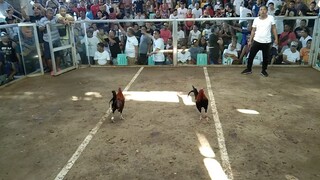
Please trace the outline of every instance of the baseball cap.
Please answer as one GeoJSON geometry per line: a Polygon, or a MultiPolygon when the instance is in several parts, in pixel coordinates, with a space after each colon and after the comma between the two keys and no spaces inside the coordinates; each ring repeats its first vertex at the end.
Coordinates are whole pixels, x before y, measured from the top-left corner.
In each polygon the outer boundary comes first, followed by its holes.
{"type": "Polygon", "coordinates": [[[1,32],[0,36],[3,37],[9,35],[5,32],[1,32]]]}
{"type": "Polygon", "coordinates": [[[290,46],[294,46],[297,47],[298,45],[299,44],[295,41],[292,41],[290,45],[290,46]]]}

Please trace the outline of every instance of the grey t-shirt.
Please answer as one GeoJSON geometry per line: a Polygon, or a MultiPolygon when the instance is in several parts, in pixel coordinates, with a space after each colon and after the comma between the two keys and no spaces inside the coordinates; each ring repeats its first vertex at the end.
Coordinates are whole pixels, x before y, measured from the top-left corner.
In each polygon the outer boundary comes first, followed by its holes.
{"type": "Polygon", "coordinates": [[[140,54],[147,54],[148,52],[148,48],[151,43],[152,43],[152,39],[149,37],[143,34],[142,34],[140,38],[139,51],[140,54]]]}

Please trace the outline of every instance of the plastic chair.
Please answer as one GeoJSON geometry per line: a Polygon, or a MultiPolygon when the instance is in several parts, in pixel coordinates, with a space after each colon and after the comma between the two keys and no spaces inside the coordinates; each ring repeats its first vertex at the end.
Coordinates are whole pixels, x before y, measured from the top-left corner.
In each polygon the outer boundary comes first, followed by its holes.
{"type": "Polygon", "coordinates": [[[242,64],[246,65],[247,63],[247,57],[243,57],[242,64]]]}
{"type": "Polygon", "coordinates": [[[208,59],[208,55],[204,53],[200,53],[202,54],[197,54],[197,65],[207,65],[208,61],[207,63],[208,59]]]}
{"type": "Polygon", "coordinates": [[[155,62],[153,60],[153,56],[149,56],[148,59],[148,65],[151,66],[155,65],[155,62]]]}
{"type": "Polygon", "coordinates": [[[233,59],[229,57],[227,58],[223,58],[223,65],[232,65],[233,59]]]}
{"type": "Polygon", "coordinates": [[[122,65],[123,66],[128,65],[128,63],[127,59],[126,54],[118,54],[117,57],[117,65],[122,65]]]}

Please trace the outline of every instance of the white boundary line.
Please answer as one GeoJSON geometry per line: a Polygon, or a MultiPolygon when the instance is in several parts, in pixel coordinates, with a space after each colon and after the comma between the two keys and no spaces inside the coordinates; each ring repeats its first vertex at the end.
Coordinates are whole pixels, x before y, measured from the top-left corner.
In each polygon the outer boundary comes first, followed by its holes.
{"type": "MultiPolygon", "coordinates": [[[[84,140],[77,149],[76,151],[68,161],[67,163],[55,178],[55,180],[60,180],[64,179],[64,178],[71,169],[74,164],[80,156],[88,144],[89,144],[93,137],[97,132],[100,128],[102,124],[103,124],[110,114],[111,113],[111,109],[109,108],[96,125],[90,132],[86,137],[84,140]]],[[[127,91],[136,79],[140,74],[144,67],[141,67],[123,91],[127,91]]]]}
{"type": "Polygon", "coordinates": [[[207,87],[210,100],[211,108],[212,108],[213,118],[215,125],[218,141],[222,162],[222,166],[223,168],[226,172],[229,179],[229,180],[233,180],[233,175],[228,155],[224,137],[223,131],[219,117],[215,101],[214,97],[210,80],[207,69],[206,67],[203,67],[206,80],[207,87]]]}

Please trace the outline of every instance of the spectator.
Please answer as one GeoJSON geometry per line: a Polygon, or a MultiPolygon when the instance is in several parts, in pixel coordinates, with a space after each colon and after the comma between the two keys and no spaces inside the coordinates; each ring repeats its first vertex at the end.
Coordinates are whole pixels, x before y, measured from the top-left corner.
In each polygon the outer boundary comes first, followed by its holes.
{"type": "Polygon", "coordinates": [[[46,9],[50,8],[53,9],[53,14],[56,14],[57,10],[58,10],[60,5],[58,1],[56,0],[47,0],[46,5],[45,4],[46,9]]]}
{"type": "Polygon", "coordinates": [[[212,29],[212,34],[210,35],[208,43],[209,43],[209,52],[210,64],[219,64],[221,61],[221,55],[220,51],[224,50],[223,49],[223,39],[218,36],[219,30],[220,29],[216,26],[215,25],[212,29]]]}
{"type": "Polygon", "coordinates": [[[136,15],[134,19],[138,20],[137,21],[136,23],[137,23],[139,27],[140,27],[144,26],[144,22],[140,21],[140,19],[146,19],[144,14],[141,13],[141,11],[137,11],[136,15]]]}
{"type": "MultiPolygon", "coordinates": [[[[95,62],[93,60],[95,53],[97,50],[97,46],[100,41],[96,36],[93,36],[93,31],[91,30],[87,30],[87,36],[85,37],[81,40],[81,44],[82,44],[86,43],[85,44],[88,49],[87,56],[89,57],[89,61],[92,66],[95,62]]],[[[82,64],[88,64],[88,62],[82,62],[82,64]]]]}
{"type": "Polygon", "coordinates": [[[212,34],[210,25],[211,24],[207,23],[206,22],[205,27],[202,32],[202,36],[207,40],[208,40],[210,35],[212,34]]]}
{"type": "Polygon", "coordinates": [[[285,24],[284,27],[284,32],[281,33],[279,37],[279,51],[285,46],[286,46],[292,42],[293,41],[297,39],[295,34],[292,30],[292,26],[291,28],[290,24],[285,24]]]}
{"type": "Polygon", "coordinates": [[[193,10],[189,9],[188,8],[187,13],[184,19],[185,19],[185,24],[184,22],[185,27],[184,27],[186,35],[187,35],[188,37],[189,33],[193,27],[194,23],[195,22],[190,20],[193,19],[194,19],[194,14],[193,16],[192,11],[193,10]]]}
{"type": "Polygon", "coordinates": [[[194,18],[200,18],[202,15],[202,10],[199,5],[199,3],[195,3],[195,6],[192,10],[192,14],[194,15],[194,18]]]}
{"type": "Polygon", "coordinates": [[[104,49],[105,45],[102,43],[98,43],[97,47],[97,51],[95,53],[94,57],[94,61],[99,65],[105,65],[110,64],[110,57],[109,53],[104,49]]]}
{"type": "MultiPolygon", "coordinates": [[[[153,60],[155,63],[155,65],[164,65],[165,61],[164,55],[162,51],[164,50],[164,42],[162,38],[160,38],[160,32],[159,30],[155,30],[153,36],[153,51],[147,55],[149,56],[153,56],[153,60]]],[[[150,36],[152,35],[146,34],[150,36]]]]}
{"type": "MultiPolygon", "coordinates": [[[[305,28],[307,28],[307,21],[304,19],[303,18],[300,22],[300,26],[298,26],[298,27],[294,29],[294,31],[298,40],[299,39],[301,38],[301,30],[305,28]]],[[[309,31],[308,30],[310,29],[306,29],[309,34],[309,31]]]]}
{"type": "Polygon", "coordinates": [[[5,17],[6,19],[7,13],[6,11],[9,9],[12,9],[12,6],[7,2],[3,0],[0,0],[0,25],[5,24],[6,24],[5,17]]]}
{"type": "Polygon", "coordinates": [[[138,55],[138,41],[136,37],[134,35],[134,30],[132,28],[128,28],[127,31],[127,32],[123,29],[121,25],[119,23],[119,27],[123,35],[124,34],[126,37],[125,43],[125,47],[124,51],[126,55],[128,60],[128,64],[130,65],[134,65],[137,61],[138,55]]]}
{"type": "Polygon", "coordinates": [[[148,59],[147,55],[150,51],[152,43],[152,39],[147,35],[144,33],[142,32],[146,32],[146,27],[142,26],[144,27],[141,27],[141,34],[142,34],[140,38],[139,50],[139,54],[138,63],[140,65],[147,65],[148,63],[148,59]]]}
{"type": "MultiPolygon", "coordinates": [[[[288,7],[286,8],[285,12],[285,16],[288,17],[293,17],[298,16],[298,12],[295,8],[295,1],[293,0],[291,0],[288,7]]],[[[288,24],[292,27],[295,27],[296,20],[284,20],[285,25],[286,24],[288,24]]]]}
{"type": "Polygon", "coordinates": [[[4,59],[0,59],[2,65],[5,69],[5,74],[6,74],[8,79],[11,80],[13,80],[14,75],[19,71],[21,64],[19,64],[19,57],[16,53],[15,47],[16,49],[17,45],[15,42],[14,42],[10,40],[9,35],[5,32],[1,32],[0,37],[1,35],[0,48],[0,52],[3,56],[1,57],[4,59]]]}
{"type": "Polygon", "coordinates": [[[119,37],[116,36],[115,33],[116,35],[115,31],[111,30],[109,31],[109,35],[107,39],[106,40],[107,44],[108,43],[111,55],[112,64],[116,65],[117,63],[117,55],[121,53],[120,44],[119,46],[120,42],[120,41],[119,37]]]}
{"type": "Polygon", "coordinates": [[[263,5],[261,0],[257,0],[255,5],[253,5],[252,9],[252,13],[253,17],[258,17],[259,13],[260,7],[263,5]]]}
{"type": "Polygon", "coordinates": [[[189,50],[191,57],[191,62],[192,64],[196,64],[197,60],[197,55],[201,53],[204,53],[204,48],[200,47],[199,44],[199,40],[195,39],[192,41],[192,45],[189,49],[189,50]]]}
{"type": "Polygon", "coordinates": [[[309,39],[307,42],[307,43],[306,47],[304,47],[300,49],[300,56],[301,64],[308,64],[310,49],[311,49],[312,39],[309,39]]]}
{"type": "Polygon", "coordinates": [[[168,23],[164,23],[163,27],[160,31],[160,36],[163,40],[165,44],[167,43],[168,39],[172,37],[171,31],[167,28],[169,28],[169,24],[168,23]]]}
{"type": "Polygon", "coordinates": [[[65,45],[70,44],[69,39],[69,32],[66,27],[70,25],[70,24],[74,22],[74,18],[69,14],[67,14],[67,8],[65,6],[61,6],[59,10],[59,12],[56,16],[57,20],[57,22],[65,26],[59,26],[58,28],[62,45],[65,45]]]}
{"type": "Polygon", "coordinates": [[[189,51],[187,49],[186,51],[186,46],[184,45],[182,45],[181,49],[183,49],[178,51],[177,59],[178,57],[178,62],[184,64],[189,64],[191,61],[191,55],[189,51]]]}
{"type": "Polygon", "coordinates": [[[236,43],[231,43],[229,47],[223,51],[223,64],[230,64],[228,63],[232,64],[233,61],[239,61],[238,57],[238,53],[236,47],[236,43]],[[230,60],[232,61],[228,62],[230,58],[230,60]]]}
{"type": "Polygon", "coordinates": [[[178,15],[180,19],[184,19],[185,18],[187,13],[187,9],[185,7],[185,3],[183,2],[180,3],[181,6],[177,9],[178,15]]]}
{"type": "Polygon", "coordinates": [[[207,45],[207,41],[204,36],[202,36],[199,43],[199,47],[203,48],[205,53],[206,51],[207,53],[208,48],[207,50],[208,43],[207,45]]]}
{"type": "Polygon", "coordinates": [[[192,44],[193,40],[195,39],[199,41],[201,37],[201,33],[198,29],[197,25],[193,25],[193,28],[190,32],[188,40],[188,44],[192,44]]]}
{"type": "Polygon", "coordinates": [[[296,41],[292,41],[290,44],[290,48],[285,50],[283,53],[283,62],[281,63],[288,64],[298,64],[300,60],[300,54],[298,50],[297,49],[298,43],[296,41]]]}
{"type": "Polygon", "coordinates": [[[134,34],[134,35],[137,39],[139,43],[140,42],[140,38],[142,34],[139,26],[137,25],[139,24],[134,24],[133,28],[134,34]]]}
{"type": "Polygon", "coordinates": [[[300,32],[301,36],[299,40],[301,42],[302,46],[302,47],[306,47],[307,46],[307,42],[310,38],[311,39],[313,38],[307,33],[307,29],[305,28],[303,28],[300,32]]]}
{"type": "MultiPolygon", "coordinates": [[[[52,44],[54,48],[56,47],[60,47],[61,45],[59,32],[57,28],[58,18],[54,16],[54,10],[50,8],[47,8],[46,15],[45,17],[41,18],[41,20],[39,22],[39,30],[44,32],[43,38],[44,42],[44,57],[46,60],[49,67],[51,71],[51,75],[54,75],[54,73],[52,65],[51,52],[50,53],[51,48],[49,46],[49,36],[46,28],[48,24],[50,26],[51,38],[52,44]]],[[[56,68],[59,72],[60,70],[60,66],[61,54],[59,51],[54,53],[55,57],[55,60],[56,68]]]]}
{"type": "Polygon", "coordinates": [[[179,45],[180,44],[185,41],[185,31],[184,33],[182,26],[184,25],[178,25],[177,36],[177,40],[179,45]]]}
{"type": "MultiPolygon", "coordinates": [[[[306,12],[306,16],[317,16],[319,13],[319,7],[318,9],[314,9],[316,8],[316,2],[314,1],[312,1],[309,6],[309,8],[306,12]]],[[[315,21],[314,19],[309,19],[308,22],[307,28],[308,27],[310,31],[310,34],[312,34],[312,31],[314,27],[315,21]]]]}

